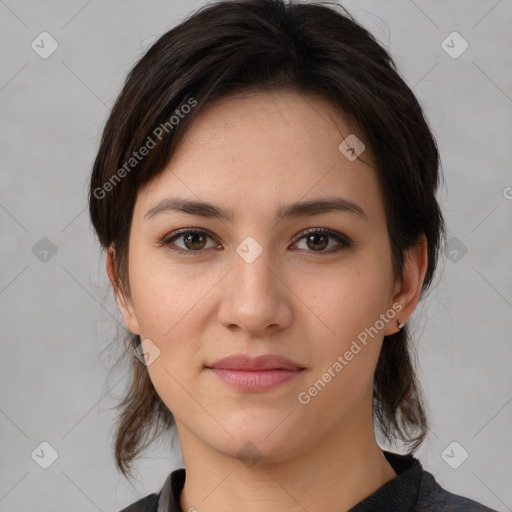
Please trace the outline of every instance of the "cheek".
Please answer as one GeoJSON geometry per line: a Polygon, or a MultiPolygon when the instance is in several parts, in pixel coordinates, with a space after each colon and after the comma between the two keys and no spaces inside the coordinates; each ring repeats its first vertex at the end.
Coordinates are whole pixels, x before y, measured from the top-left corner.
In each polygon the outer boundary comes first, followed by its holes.
{"type": "Polygon", "coordinates": [[[206,289],[212,286],[214,280],[212,276],[197,276],[197,270],[191,265],[174,265],[164,254],[165,249],[154,250],[154,247],[151,251],[135,250],[130,255],[129,272],[132,298],[142,335],[162,339],[172,336],[174,331],[179,330],[181,323],[190,325],[190,318],[196,316],[206,289]]]}
{"type": "Polygon", "coordinates": [[[205,363],[204,346],[204,339],[207,332],[207,324],[211,319],[211,312],[204,309],[210,304],[205,293],[213,287],[218,280],[211,272],[204,272],[203,276],[198,276],[198,266],[171,263],[162,251],[134,250],[130,257],[130,280],[133,302],[140,330],[142,340],[148,339],[155,345],[158,356],[148,367],[149,374],[158,393],[169,408],[178,407],[189,398],[183,387],[190,389],[193,382],[201,372],[205,363]]]}
{"type": "MultiPolygon", "coordinates": [[[[321,408],[335,405],[338,416],[347,414],[372,393],[374,373],[382,346],[383,332],[380,317],[386,311],[385,296],[386,281],[381,278],[380,272],[370,272],[366,266],[364,271],[340,272],[337,277],[329,281],[329,292],[312,295],[308,305],[322,321],[318,333],[311,330],[308,336],[314,348],[314,370],[303,391],[303,397],[309,401],[309,412],[322,414],[321,408]]],[[[315,317],[314,322],[318,324],[315,317]]]]}
{"type": "MultiPolygon", "coordinates": [[[[132,297],[140,329],[141,339],[149,339],[156,347],[158,355],[147,368],[150,378],[157,393],[167,407],[177,419],[193,417],[200,421],[197,416],[201,410],[190,396],[195,381],[201,372],[204,357],[200,352],[201,334],[204,330],[205,315],[204,304],[201,300],[205,292],[203,285],[192,279],[187,273],[176,269],[176,265],[165,264],[152,258],[134,254],[130,271],[130,282],[132,286],[132,297]]],[[[201,400],[200,389],[194,391],[194,397],[201,400]]]]}
{"type": "Polygon", "coordinates": [[[358,265],[351,265],[331,271],[320,279],[317,275],[313,281],[317,284],[310,285],[305,280],[301,286],[300,295],[314,314],[325,323],[335,337],[344,337],[358,333],[353,330],[360,330],[373,325],[380,315],[391,305],[387,303],[389,284],[386,269],[378,266],[372,266],[361,261],[358,265]]]}
{"type": "Polygon", "coordinates": [[[344,378],[336,379],[333,387],[342,386],[344,382],[350,381],[352,386],[360,386],[365,387],[371,383],[372,375],[378,360],[386,325],[394,321],[391,313],[382,320],[382,315],[389,311],[391,305],[386,302],[389,283],[385,269],[366,263],[357,268],[353,267],[340,269],[331,276],[328,282],[323,283],[323,290],[317,290],[306,300],[309,310],[315,314],[311,317],[320,330],[318,333],[310,332],[311,339],[317,339],[315,346],[315,359],[321,369],[335,371],[332,367],[341,355],[343,370],[336,375],[344,374],[344,378]]]}

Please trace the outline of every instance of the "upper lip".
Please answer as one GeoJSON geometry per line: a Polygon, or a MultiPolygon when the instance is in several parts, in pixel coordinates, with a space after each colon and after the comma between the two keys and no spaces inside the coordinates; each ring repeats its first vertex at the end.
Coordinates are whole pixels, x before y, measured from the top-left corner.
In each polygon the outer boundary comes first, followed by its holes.
{"type": "Polygon", "coordinates": [[[228,369],[260,371],[262,370],[277,369],[293,370],[295,371],[303,369],[300,365],[286,358],[271,354],[267,354],[254,357],[244,354],[237,354],[220,359],[213,363],[207,366],[207,368],[228,369]]]}

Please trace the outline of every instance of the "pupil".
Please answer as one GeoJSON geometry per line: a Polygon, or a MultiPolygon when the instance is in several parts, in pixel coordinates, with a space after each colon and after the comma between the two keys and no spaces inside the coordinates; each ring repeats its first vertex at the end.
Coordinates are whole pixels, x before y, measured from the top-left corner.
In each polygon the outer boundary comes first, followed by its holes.
{"type": "MultiPolygon", "coordinates": [[[[192,234],[189,234],[186,238],[186,242],[190,242],[189,241],[193,244],[191,245],[195,245],[197,244],[197,240],[196,242],[193,241],[197,238],[195,237],[202,238],[203,238],[200,234],[196,233],[192,234]]],[[[200,247],[191,247],[194,248],[202,248],[200,247]]],[[[200,241],[199,244],[200,245],[201,245],[200,241]]]]}
{"type": "MultiPolygon", "coordinates": [[[[310,242],[317,239],[317,237],[323,238],[325,242],[326,237],[325,235],[321,234],[312,234],[314,235],[310,235],[308,241],[310,242]]],[[[318,248],[318,244],[317,246],[315,242],[314,244],[313,244],[314,246],[309,248],[318,248]]],[[[325,247],[325,243],[324,244],[319,248],[323,248],[325,247]]]]}

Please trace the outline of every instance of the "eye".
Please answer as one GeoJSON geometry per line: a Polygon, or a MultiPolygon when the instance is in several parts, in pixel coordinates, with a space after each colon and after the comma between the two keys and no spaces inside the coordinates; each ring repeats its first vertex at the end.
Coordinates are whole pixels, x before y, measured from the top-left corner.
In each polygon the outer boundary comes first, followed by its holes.
{"type": "Polygon", "coordinates": [[[350,247],[352,244],[347,237],[334,231],[324,228],[309,228],[300,234],[302,235],[294,244],[304,239],[306,247],[313,250],[307,252],[333,253],[339,251],[340,247],[332,249],[332,247],[328,250],[324,250],[328,245],[328,238],[334,239],[340,243],[343,247],[350,247]]]}
{"type": "MultiPolygon", "coordinates": [[[[211,244],[209,248],[206,244],[208,238],[213,239],[213,236],[207,231],[193,228],[189,228],[171,234],[159,242],[159,245],[164,246],[174,252],[190,255],[194,253],[200,253],[205,249],[215,247],[220,248],[220,245],[211,244]],[[181,242],[184,246],[177,246],[175,241],[181,242]]],[[[330,239],[334,239],[343,247],[350,247],[352,244],[348,238],[340,233],[324,228],[309,228],[302,232],[300,237],[295,240],[294,245],[304,239],[307,247],[306,252],[328,253],[337,252],[340,248],[332,247],[328,250],[323,250],[330,245],[326,242],[330,239]]]]}
{"type": "Polygon", "coordinates": [[[212,237],[207,231],[203,230],[189,228],[170,235],[159,242],[162,245],[167,247],[168,249],[178,253],[184,253],[188,254],[201,252],[202,249],[208,248],[205,244],[207,239],[212,237]],[[175,242],[176,239],[184,244],[184,248],[179,246],[177,248],[175,242]]]}

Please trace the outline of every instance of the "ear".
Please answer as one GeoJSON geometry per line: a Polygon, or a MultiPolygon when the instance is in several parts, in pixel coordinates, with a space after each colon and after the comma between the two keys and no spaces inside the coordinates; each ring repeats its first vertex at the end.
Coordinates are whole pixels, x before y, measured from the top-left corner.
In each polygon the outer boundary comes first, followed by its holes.
{"type": "Polygon", "coordinates": [[[123,317],[124,322],[129,331],[133,334],[139,335],[140,333],[139,327],[134,307],[130,297],[125,296],[117,279],[115,271],[115,249],[112,244],[107,250],[106,257],[106,268],[108,276],[112,286],[118,307],[123,317]]]}
{"type": "MultiPolygon", "coordinates": [[[[428,263],[427,242],[425,235],[422,234],[417,244],[407,251],[404,263],[403,282],[396,281],[392,304],[400,304],[403,308],[396,312],[395,319],[399,319],[404,324],[413,313],[419,301],[428,263]]],[[[399,331],[397,323],[394,321],[387,324],[384,334],[389,335],[393,334],[399,331]]]]}

